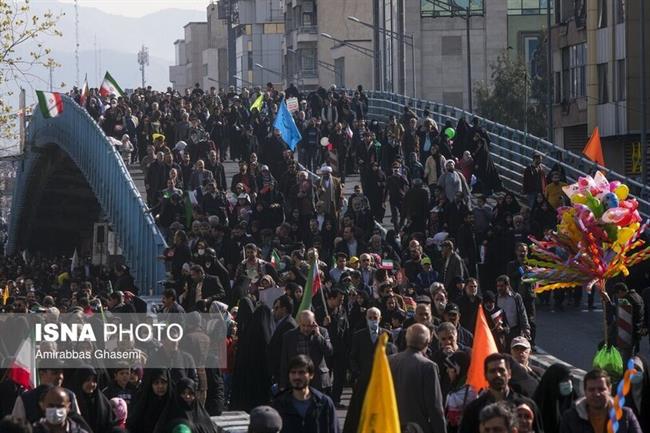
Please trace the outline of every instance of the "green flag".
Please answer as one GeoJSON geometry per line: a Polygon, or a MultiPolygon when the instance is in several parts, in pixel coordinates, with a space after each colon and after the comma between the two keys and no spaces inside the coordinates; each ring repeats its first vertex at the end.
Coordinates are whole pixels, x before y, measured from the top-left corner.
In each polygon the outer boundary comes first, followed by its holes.
{"type": "Polygon", "coordinates": [[[313,296],[317,294],[321,288],[320,274],[318,269],[317,260],[315,260],[310,266],[304,291],[300,306],[297,313],[298,314],[302,311],[311,309],[313,296]]]}
{"type": "Polygon", "coordinates": [[[254,110],[252,109],[258,109],[256,110],[261,111],[263,104],[264,100],[263,96],[265,95],[262,93],[260,93],[260,95],[258,97],[250,107],[250,111],[254,110]]]}

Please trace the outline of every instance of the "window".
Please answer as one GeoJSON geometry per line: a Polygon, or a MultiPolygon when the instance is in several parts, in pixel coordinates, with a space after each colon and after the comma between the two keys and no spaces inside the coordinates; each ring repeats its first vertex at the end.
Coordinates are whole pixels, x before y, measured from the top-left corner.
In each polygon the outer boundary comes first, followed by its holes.
{"type": "Polygon", "coordinates": [[[597,64],[598,84],[598,104],[604,104],[609,102],[608,93],[608,77],[607,79],[608,63],[597,64]]]}
{"type": "Polygon", "coordinates": [[[208,64],[203,64],[202,66],[203,72],[203,76],[208,76],[208,64]]]}
{"type": "Polygon", "coordinates": [[[536,52],[539,47],[541,38],[539,34],[529,33],[522,35],[523,45],[523,54],[524,60],[529,69],[529,72],[532,72],[532,66],[536,52]]]}
{"type": "Polygon", "coordinates": [[[608,23],[608,19],[607,21],[608,15],[607,13],[608,9],[607,4],[607,0],[597,0],[598,2],[598,28],[603,28],[607,27],[608,23]]]}
{"type": "Polygon", "coordinates": [[[557,4],[556,12],[556,24],[567,23],[570,19],[576,15],[576,1],[584,1],[582,0],[556,0],[557,4]]]}
{"type": "Polygon", "coordinates": [[[626,98],[626,68],[625,59],[617,60],[617,73],[616,71],[617,79],[617,96],[619,101],[624,101],[626,98]]]}
{"type": "Polygon", "coordinates": [[[462,55],[462,36],[442,36],[441,40],[442,54],[443,56],[448,55],[462,55]]]}
{"type": "Polygon", "coordinates": [[[570,100],[570,47],[566,47],[562,49],[562,68],[561,77],[562,96],[560,102],[564,102],[570,100]]]}
{"type": "Polygon", "coordinates": [[[547,0],[508,0],[508,15],[546,15],[547,5],[548,5],[547,0]]]}
{"type": "Polygon", "coordinates": [[[345,58],[343,57],[334,60],[335,72],[335,80],[337,87],[345,88],[345,58]]]}
{"type": "Polygon", "coordinates": [[[273,34],[284,33],[284,23],[265,23],[263,27],[263,30],[264,34],[273,34]]]}
{"type": "Polygon", "coordinates": [[[580,97],[584,97],[586,94],[586,44],[584,43],[569,47],[569,91],[570,89],[569,98],[574,99],[580,97]]]}
{"type": "MultiPolygon", "coordinates": [[[[452,0],[421,0],[421,17],[434,17],[452,16],[452,0]]],[[[469,5],[471,15],[484,15],[484,0],[453,0],[457,5],[459,9],[463,10],[462,15],[469,5]]]]}
{"type": "Polygon", "coordinates": [[[317,52],[315,48],[305,48],[301,50],[301,67],[302,71],[305,76],[317,76],[317,52]]]}

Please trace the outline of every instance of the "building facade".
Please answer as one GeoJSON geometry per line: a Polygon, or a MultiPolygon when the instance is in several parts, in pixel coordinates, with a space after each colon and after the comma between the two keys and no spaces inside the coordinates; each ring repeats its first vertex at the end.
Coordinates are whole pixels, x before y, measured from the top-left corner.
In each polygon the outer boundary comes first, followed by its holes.
{"type": "MultiPolygon", "coordinates": [[[[469,95],[477,81],[489,81],[491,72],[490,66],[508,46],[507,0],[473,0],[469,3],[465,0],[421,0],[419,1],[405,1],[405,10],[404,14],[406,31],[412,33],[415,41],[415,62],[418,98],[427,99],[458,107],[469,108],[469,95]],[[468,69],[467,26],[468,20],[470,29],[469,44],[469,57],[471,57],[471,78],[468,69]],[[471,9],[467,20],[467,3],[471,9]]],[[[407,62],[406,73],[408,91],[413,65],[407,62]]]]}
{"type": "Polygon", "coordinates": [[[284,68],[287,84],[292,82],[306,89],[315,89],[321,86],[327,88],[333,84],[342,87],[355,87],[360,84],[366,88],[372,87],[372,29],[346,18],[351,15],[366,23],[372,22],[371,0],[283,0],[285,24],[285,30],[283,50],[284,58],[284,68]],[[321,34],[331,35],[333,39],[325,37],[321,34]]]}
{"type": "Polygon", "coordinates": [[[234,73],[237,77],[238,86],[262,86],[269,82],[282,88],[284,78],[282,70],[283,65],[282,44],[285,31],[284,14],[282,10],[282,0],[238,0],[235,5],[238,19],[235,25],[236,39],[236,69],[234,73]]]}
{"type": "MultiPolygon", "coordinates": [[[[641,147],[639,137],[641,116],[640,77],[640,27],[639,0],[558,0],[552,31],[554,84],[555,82],[554,129],[555,143],[580,153],[595,127],[599,128],[605,160],[607,167],[630,175],[641,174],[641,147]]],[[[650,71],[646,69],[645,83],[650,83],[650,71]]],[[[650,32],[646,31],[646,46],[650,46],[650,32]]],[[[650,29],[650,17],[646,16],[645,23],[646,29],[650,29]]],[[[645,125],[650,124],[649,116],[645,125]]]]}

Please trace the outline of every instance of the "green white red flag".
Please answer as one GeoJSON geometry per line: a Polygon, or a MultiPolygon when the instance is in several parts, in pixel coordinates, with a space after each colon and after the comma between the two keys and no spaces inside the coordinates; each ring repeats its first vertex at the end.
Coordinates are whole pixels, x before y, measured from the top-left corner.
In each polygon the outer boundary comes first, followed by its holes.
{"type": "Polygon", "coordinates": [[[45,92],[36,90],[39,107],[44,118],[51,118],[55,117],[59,115],[63,112],[63,101],[60,93],[56,92],[45,92]]]}
{"type": "Polygon", "coordinates": [[[276,270],[281,261],[281,258],[276,249],[273,249],[271,253],[270,262],[272,266],[273,266],[276,270]]]}
{"type": "Polygon", "coordinates": [[[114,95],[119,96],[123,96],[124,92],[115,80],[107,70],[99,91],[101,96],[109,96],[114,95]]]}
{"type": "Polygon", "coordinates": [[[317,260],[315,260],[310,266],[306,284],[304,292],[300,306],[298,310],[297,315],[301,311],[310,309],[312,305],[312,300],[313,296],[317,294],[321,288],[321,284],[320,275],[318,267],[317,260]]]}
{"type": "Polygon", "coordinates": [[[11,380],[29,390],[34,388],[38,385],[37,383],[35,355],[35,345],[31,337],[28,337],[20,346],[15,358],[11,364],[9,369],[8,376],[11,380]]]}

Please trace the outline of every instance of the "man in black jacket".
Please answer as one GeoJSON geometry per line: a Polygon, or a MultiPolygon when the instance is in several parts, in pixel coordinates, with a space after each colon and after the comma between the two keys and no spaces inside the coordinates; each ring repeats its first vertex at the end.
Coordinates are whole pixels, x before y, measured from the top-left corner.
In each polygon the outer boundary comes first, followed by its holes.
{"type": "Polygon", "coordinates": [[[290,360],[288,364],[288,371],[290,388],[279,395],[273,402],[273,406],[279,413],[282,418],[283,432],[320,433],[339,433],[339,426],[334,405],[329,397],[309,385],[314,378],[315,367],[311,359],[305,355],[298,355],[290,360]]]}
{"type": "Polygon", "coordinates": [[[508,359],[504,354],[495,353],[488,356],[484,362],[484,371],[488,386],[487,390],[465,408],[458,431],[460,433],[474,433],[479,431],[479,415],[482,409],[490,404],[500,401],[523,401],[533,410],[534,416],[534,431],[539,432],[543,431],[540,422],[540,414],[536,404],[531,400],[524,396],[515,392],[510,388],[509,384],[511,377],[511,371],[508,359]]]}
{"type": "Polygon", "coordinates": [[[289,364],[291,359],[298,355],[308,355],[317,367],[316,374],[313,378],[313,387],[319,389],[325,390],[331,387],[330,371],[326,363],[325,359],[333,354],[333,349],[330,341],[329,334],[326,328],[318,326],[315,319],[314,313],[309,310],[303,310],[298,315],[298,328],[289,331],[285,333],[282,339],[281,366],[281,371],[279,383],[281,389],[287,388],[289,377],[289,364]]]}
{"type": "Polygon", "coordinates": [[[276,299],[273,304],[273,316],[275,323],[275,329],[269,342],[268,347],[268,357],[270,365],[269,367],[272,375],[272,383],[279,383],[281,374],[281,361],[282,339],[284,334],[289,331],[297,328],[297,324],[295,320],[291,315],[293,311],[293,299],[289,296],[285,294],[276,299]]]}
{"type": "Polygon", "coordinates": [[[195,310],[196,304],[199,300],[212,298],[214,300],[224,301],[226,295],[225,291],[217,277],[210,275],[206,275],[203,269],[200,265],[193,265],[190,270],[190,275],[193,283],[182,296],[181,304],[187,313],[195,310]]]}

